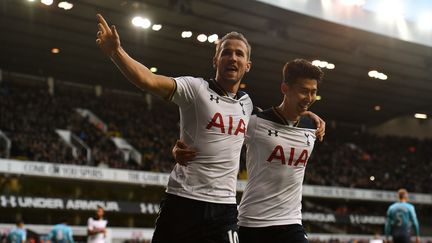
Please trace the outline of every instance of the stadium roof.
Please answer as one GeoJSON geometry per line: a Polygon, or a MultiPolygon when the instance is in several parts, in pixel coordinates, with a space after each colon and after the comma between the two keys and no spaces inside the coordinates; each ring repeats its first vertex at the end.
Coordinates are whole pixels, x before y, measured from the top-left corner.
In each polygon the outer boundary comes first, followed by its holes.
{"type": "Polygon", "coordinates": [[[201,43],[196,40],[197,34],[202,33],[209,35],[215,33],[221,36],[232,30],[244,33],[251,43],[253,68],[244,79],[246,90],[252,97],[255,104],[263,108],[279,104],[282,97],[279,90],[282,66],[287,61],[297,58],[325,60],[336,65],[334,70],[324,69],[326,76],[318,91],[322,98],[312,109],[326,119],[368,124],[377,124],[397,116],[412,115],[416,112],[432,114],[432,48],[361,30],[340,25],[265,4],[261,2],[248,0],[147,0],[137,1],[115,0],[90,0],[68,1],[75,5],[71,10],[66,11],[57,7],[58,1],[50,6],[43,5],[39,1],[31,2],[24,0],[0,0],[0,69],[53,77],[60,79],[126,89],[132,89],[112,63],[102,55],[95,45],[96,23],[95,13],[102,13],[110,23],[116,25],[122,39],[122,44],[129,54],[150,67],[157,67],[159,73],[172,76],[191,75],[209,78],[215,76],[211,63],[215,45],[209,42],[201,43]],[[149,18],[152,22],[163,25],[161,30],[142,29],[132,26],[131,19],[137,15],[149,18]],[[372,70],[376,70],[388,76],[387,80],[370,78],[367,73],[372,70]],[[181,39],[181,32],[188,30],[193,32],[193,38],[181,39]],[[51,53],[52,48],[59,48],[59,54],[51,53]],[[380,111],[374,109],[378,104],[380,111]]]}

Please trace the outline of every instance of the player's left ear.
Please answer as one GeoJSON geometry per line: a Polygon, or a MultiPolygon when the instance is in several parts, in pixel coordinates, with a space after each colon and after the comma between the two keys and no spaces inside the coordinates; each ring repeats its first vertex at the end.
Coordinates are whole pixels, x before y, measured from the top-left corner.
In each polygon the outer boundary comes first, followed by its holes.
{"type": "Polygon", "coordinates": [[[288,93],[289,87],[287,83],[283,82],[281,84],[281,92],[285,95],[288,93]]]}
{"type": "Polygon", "coordinates": [[[252,64],[252,63],[253,62],[249,61],[246,66],[246,70],[245,71],[246,73],[250,71],[252,64]]]}
{"type": "Polygon", "coordinates": [[[217,59],[215,56],[213,59],[213,68],[216,69],[217,69],[217,64],[216,66],[217,60],[217,59]]]}

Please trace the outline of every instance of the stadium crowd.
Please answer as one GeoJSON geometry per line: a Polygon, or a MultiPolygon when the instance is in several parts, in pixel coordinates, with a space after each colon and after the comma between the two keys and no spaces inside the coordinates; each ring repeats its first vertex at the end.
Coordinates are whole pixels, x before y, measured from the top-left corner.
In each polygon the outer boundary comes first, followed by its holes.
{"type": "MultiPolygon", "coordinates": [[[[0,130],[11,140],[12,144],[9,157],[15,159],[110,167],[161,172],[169,172],[174,165],[170,150],[178,137],[178,112],[175,106],[168,102],[156,99],[148,99],[145,94],[129,94],[107,90],[97,97],[93,88],[69,87],[65,85],[57,85],[54,92],[50,92],[45,82],[12,81],[0,82],[0,130]],[[92,149],[91,161],[87,161],[83,152],[73,156],[71,147],[65,144],[55,132],[55,129],[66,129],[71,131],[92,149]],[[136,162],[130,159],[126,161],[121,152],[110,139],[113,136],[122,137],[142,154],[142,161],[136,162]],[[83,108],[91,111],[107,124],[106,132],[77,113],[75,108],[83,108]]],[[[381,137],[367,133],[356,127],[333,125],[329,121],[325,139],[322,143],[316,143],[316,149],[308,162],[305,180],[306,184],[394,190],[402,186],[413,192],[432,192],[432,174],[428,173],[432,168],[432,140],[421,140],[413,138],[381,137]],[[415,184],[412,178],[416,177],[415,184]]],[[[242,179],[247,178],[243,155],[239,177],[242,179]]],[[[6,157],[4,141],[2,141],[0,156],[6,157]]]]}

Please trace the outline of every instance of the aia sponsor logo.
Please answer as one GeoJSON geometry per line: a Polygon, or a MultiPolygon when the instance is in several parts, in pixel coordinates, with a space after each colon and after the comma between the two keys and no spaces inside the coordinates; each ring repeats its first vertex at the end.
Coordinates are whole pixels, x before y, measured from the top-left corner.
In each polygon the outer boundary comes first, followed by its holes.
{"type": "Polygon", "coordinates": [[[233,118],[232,116],[228,116],[228,120],[223,121],[225,120],[224,119],[221,113],[217,112],[218,113],[215,113],[213,117],[206,127],[208,129],[215,129],[221,131],[219,132],[223,134],[236,135],[243,134],[243,136],[245,135],[246,131],[246,125],[243,119],[241,117],[238,123],[234,124],[233,118]],[[229,124],[227,128],[226,129],[225,124],[229,124]]]}
{"type": "Polygon", "coordinates": [[[299,156],[296,156],[296,148],[291,147],[288,151],[284,151],[284,149],[281,145],[277,145],[273,150],[267,160],[268,163],[278,162],[284,165],[286,164],[290,166],[303,166],[305,167],[307,163],[309,157],[308,150],[304,149],[301,149],[297,148],[297,150],[301,150],[299,156]]]}

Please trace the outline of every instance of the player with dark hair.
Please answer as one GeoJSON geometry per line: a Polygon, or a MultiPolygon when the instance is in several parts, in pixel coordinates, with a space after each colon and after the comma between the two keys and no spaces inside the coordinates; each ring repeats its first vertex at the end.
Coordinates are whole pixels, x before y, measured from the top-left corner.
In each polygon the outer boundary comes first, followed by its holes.
{"type": "Polygon", "coordinates": [[[322,80],[323,72],[318,68],[302,58],[286,63],[283,69],[283,81],[281,85],[281,90],[284,96],[281,104],[261,112],[251,117],[245,142],[247,149],[246,157],[248,174],[248,181],[239,208],[239,234],[241,243],[268,242],[276,243],[289,242],[297,242],[301,243],[308,242],[306,234],[302,225],[301,203],[302,197],[302,185],[308,160],[311,155],[316,138],[315,133],[316,125],[307,117],[301,116],[316,101],[317,85],[322,80]]]}
{"type": "Polygon", "coordinates": [[[7,242],[10,243],[25,243],[27,239],[27,233],[25,229],[24,228],[24,224],[23,220],[19,219],[16,222],[16,226],[8,233],[7,238],[7,242]]]}
{"type": "Polygon", "coordinates": [[[389,206],[387,212],[387,216],[385,226],[385,231],[386,239],[387,243],[390,235],[391,235],[394,243],[410,243],[411,229],[414,225],[416,236],[416,243],[420,243],[420,238],[419,225],[416,214],[414,206],[410,203],[408,203],[408,193],[406,189],[401,188],[398,191],[399,202],[396,202],[389,206]]]}
{"type": "Polygon", "coordinates": [[[106,229],[108,222],[104,217],[105,212],[104,211],[103,207],[102,207],[98,205],[95,214],[95,218],[91,217],[88,219],[87,224],[87,242],[90,243],[105,243],[106,235],[106,229]]]}
{"type": "MultiPolygon", "coordinates": [[[[286,64],[283,69],[283,81],[281,85],[281,90],[284,95],[283,101],[279,106],[258,112],[251,117],[246,135],[247,156],[246,156],[249,179],[239,207],[240,242],[244,243],[255,242],[308,242],[306,234],[302,226],[301,213],[302,186],[306,165],[312,151],[316,137],[316,126],[310,118],[302,115],[306,113],[310,106],[315,102],[318,82],[322,80],[323,72],[306,60],[297,59],[286,64]]],[[[176,160],[185,165],[193,165],[186,160],[192,159],[194,150],[189,148],[185,143],[178,142],[172,151],[176,160]]]]}

